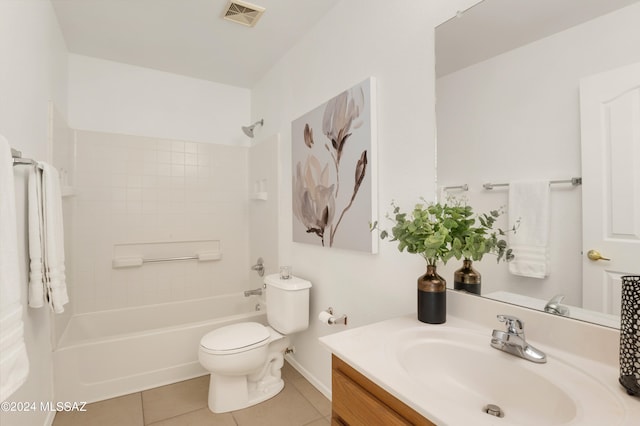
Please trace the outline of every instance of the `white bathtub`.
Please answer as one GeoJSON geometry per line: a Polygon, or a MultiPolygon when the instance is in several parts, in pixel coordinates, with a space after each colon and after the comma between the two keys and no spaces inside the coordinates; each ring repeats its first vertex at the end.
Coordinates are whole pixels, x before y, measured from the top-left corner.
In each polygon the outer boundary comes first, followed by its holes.
{"type": "Polygon", "coordinates": [[[54,388],[56,401],[80,401],[93,402],[207,374],[198,361],[198,347],[201,337],[208,332],[222,326],[243,321],[254,321],[266,324],[266,313],[262,299],[251,297],[247,298],[241,293],[172,303],[75,315],[71,319],[53,355],[54,365],[54,388]],[[256,306],[259,301],[263,308],[256,312],[256,306]]]}

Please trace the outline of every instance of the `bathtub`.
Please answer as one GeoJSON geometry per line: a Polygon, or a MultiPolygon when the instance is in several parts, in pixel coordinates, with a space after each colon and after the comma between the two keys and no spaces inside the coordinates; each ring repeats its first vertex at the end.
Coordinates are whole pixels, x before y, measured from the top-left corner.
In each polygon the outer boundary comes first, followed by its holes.
{"type": "Polygon", "coordinates": [[[54,371],[54,394],[57,401],[77,401],[92,402],[143,390],[207,374],[198,361],[198,347],[201,337],[208,332],[220,327],[238,322],[253,321],[266,324],[266,313],[264,300],[253,297],[246,298],[242,293],[140,307],[73,315],[53,353],[54,371]],[[255,310],[259,302],[261,310],[255,310]]]}

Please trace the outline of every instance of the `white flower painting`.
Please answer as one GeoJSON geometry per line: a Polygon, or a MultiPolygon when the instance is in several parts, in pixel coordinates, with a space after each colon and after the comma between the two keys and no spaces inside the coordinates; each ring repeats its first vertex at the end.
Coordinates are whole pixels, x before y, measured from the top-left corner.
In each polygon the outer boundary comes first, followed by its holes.
{"type": "Polygon", "coordinates": [[[375,155],[375,94],[373,77],[339,94],[325,103],[292,122],[292,181],[293,241],[324,246],[364,251],[374,254],[377,250],[377,239],[370,229],[370,223],[374,222],[376,196],[375,155]]]}

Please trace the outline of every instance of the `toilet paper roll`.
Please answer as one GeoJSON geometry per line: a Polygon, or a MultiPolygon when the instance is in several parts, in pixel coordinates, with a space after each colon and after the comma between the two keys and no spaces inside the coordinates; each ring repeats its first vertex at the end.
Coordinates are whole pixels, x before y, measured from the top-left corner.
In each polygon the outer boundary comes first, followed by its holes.
{"type": "Polygon", "coordinates": [[[329,313],[325,311],[321,311],[318,316],[318,320],[323,323],[329,325],[331,325],[331,321],[334,320],[334,317],[329,313]]]}

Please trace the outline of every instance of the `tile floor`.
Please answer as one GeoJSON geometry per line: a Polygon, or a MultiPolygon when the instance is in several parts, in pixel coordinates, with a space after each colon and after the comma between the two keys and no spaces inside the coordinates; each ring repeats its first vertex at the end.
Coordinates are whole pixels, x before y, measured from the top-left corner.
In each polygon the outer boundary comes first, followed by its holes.
{"type": "Polygon", "coordinates": [[[234,426],[268,426],[272,425],[307,426],[326,426],[330,424],[331,402],[286,362],[282,370],[285,387],[278,395],[265,402],[249,408],[222,414],[214,414],[207,408],[207,400],[209,375],[111,399],[86,405],[87,412],[57,412],[53,426],[199,426],[207,425],[234,426]]]}

